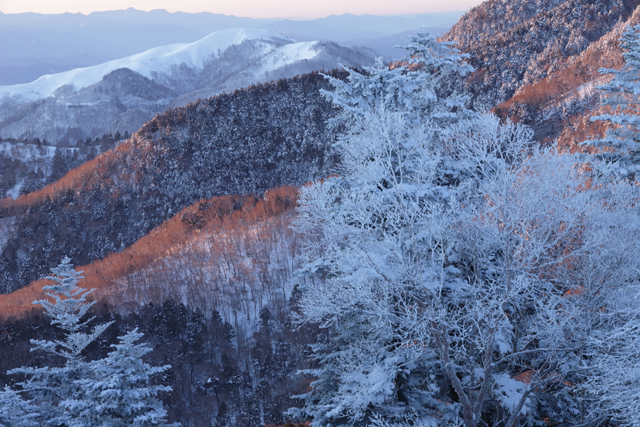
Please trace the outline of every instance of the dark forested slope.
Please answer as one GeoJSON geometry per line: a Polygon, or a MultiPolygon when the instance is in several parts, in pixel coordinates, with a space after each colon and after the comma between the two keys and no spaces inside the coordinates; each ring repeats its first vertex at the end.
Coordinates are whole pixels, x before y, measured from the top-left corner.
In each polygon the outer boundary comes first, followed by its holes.
{"type": "Polygon", "coordinates": [[[567,66],[571,59],[610,31],[620,21],[626,21],[640,3],[640,0],[489,0],[467,13],[442,39],[457,42],[462,50],[471,56],[471,63],[476,69],[466,83],[476,102],[482,105],[492,107],[509,99],[525,86],[536,82],[567,66]]]}
{"type": "Polygon", "coordinates": [[[327,128],[326,120],[333,115],[333,107],[318,92],[329,85],[321,74],[313,73],[195,102],[185,107],[170,110],[148,122],[142,129],[116,148],[73,170],[56,183],[16,200],[6,199],[0,202],[0,220],[5,221],[6,241],[0,253],[0,280],[2,292],[11,292],[46,274],[65,255],[69,255],[77,266],[124,249],[184,207],[200,199],[227,194],[259,193],[276,186],[301,183],[326,175],[335,159],[327,157],[335,133],[327,128]]]}
{"type": "MultiPolygon", "coordinates": [[[[145,334],[143,340],[154,348],[145,361],[155,366],[168,364],[172,366],[161,381],[173,389],[162,396],[170,421],[179,421],[185,426],[243,427],[285,424],[284,411],[300,403],[290,397],[307,391],[296,370],[307,367],[302,360],[306,346],[311,341],[315,331],[309,328],[294,330],[292,324],[292,314],[298,310],[296,301],[297,291],[284,304],[281,311],[264,307],[260,314],[260,324],[246,345],[238,345],[234,328],[216,313],[207,318],[199,311],[169,300],[161,304],[150,304],[139,308],[138,312],[121,316],[115,313],[113,307],[102,305],[93,309],[91,314],[96,317],[95,323],[116,321],[82,353],[89,361],[105,357],[116,338],[135,328],[145,334]]],[[[29,317],[0,322],[0,384],[14,384],[21,379],[17,376],[5,374],[8,370],[22,366],[60,366],[61,360],[39,352],[31,352],[30,339],[58,339],[62,334],[37,310],[29,317]]]]}

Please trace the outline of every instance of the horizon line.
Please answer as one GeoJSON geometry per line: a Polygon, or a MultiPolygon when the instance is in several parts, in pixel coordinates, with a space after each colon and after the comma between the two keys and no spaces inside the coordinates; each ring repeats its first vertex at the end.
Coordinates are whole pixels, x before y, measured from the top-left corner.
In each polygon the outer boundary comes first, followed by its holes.
{"type": "Polygon", "coordinates": [[[417,16],[432,15],[440,15],[450,13],[465,13],[473,8],[442,11],[392,14],[372,14],[368,13],[362,14],[356,14],[347,12],[340,14],[332,14],[315,18],[296,17],[292,16],[288,17],[260,18],[255,18],[247,16],[241,16],[230,14],[210,12],[209,11],[193,12],[189,12],[177,11],[171,12],[166,9],[154,9],[146,10],[133,7],[129,7],[124,9],[96,10],[89,13],[75,12],[46,13],[29,11],[25,12],[4,12],[0,9],[0,14],[5,15],[21,15],[25,14],[48,15],[54,16],[59,15],[76,15],[89,16],[93,14],[124,11],[133,11],[146,13],[159,12],[164,12],[170,14],[175,14],[180,13],[193,15],[204,14],[258,20],[302,20],[313,20],[339,16],[355,16],[360,17],[365,16],[388,17],[403,17],[408,18],[417,16]]]}

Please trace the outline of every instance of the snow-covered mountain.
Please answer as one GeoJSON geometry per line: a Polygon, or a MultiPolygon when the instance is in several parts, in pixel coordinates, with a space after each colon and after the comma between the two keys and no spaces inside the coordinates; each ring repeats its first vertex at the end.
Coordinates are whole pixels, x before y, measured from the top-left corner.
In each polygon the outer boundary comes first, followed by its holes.
{"type": "Polygon", "coordinates": [[[441,40],[455,42],[461,50],[470,55],[470,62],[476,70],[466,81],[467,88],[478,104],[492,107],[506,101],[524,89],[568,67],[578,55],[613,29],[618,23],[627,21],[640,4],[640,0],[614,0],[602,1],[580,0],[554,0],[550,1],[530,0],[487,0],[464,15],[441,40]]]}
{"type": "Polygon", "coordinates": [[[213,33],[196,42],[175,44],[154,48],[138,54],[94,66],[43,76],[30,83],[6,86],[0,86],[0,137],[20,139],[25,138],[39,138],[54,142],[62,141],[71,142],[108,133],[134,132],[145,122],[166,108],[180,106],[198,99],[256,84],[318,70],[338,68],[342,65],[354,67],[372,64],[377,56],[371,49],[345,47],[334,43],[313,41],[298,42],[282,34],[270,30],[256,29],[231,29],[213,33]]]}
{"type": "Polygon", "coordinates": [[[106,75],[118,69],[127,68],[140,74],[145,77],[162,81],[169,81],[180,78],[181,69],[189,69],[196,73],[201,72],[233,46],[240,45],[246,42],[254,49],[251,56],[243,59],[250,61],[257,56],[261,57],[270,54],[275,54],[279,47],[295,43],[292,39],[273,31],[253,29],[240,29],[238,30],[226,30],[213,33],[202,39],[193,43],[179,43],[151,49],[125,58],[109,61],[99,65],[43,76],[30,83],[0,87],[0,97],[6,97],[23,102],[38,100],[54,95],[57,89],[68,85],[70,89],[80,90],[97,83],[106,75]]]}
{"type": "Polygon", "coordinates": [[[99,64],[132,55],[156,47],[177,43],[192,43],[213,32],[234,28],[263,28],[286,34],[298,41],[328,40],[347,46],[366,46],[399,59],[405,53],[392,47],[406,42],[406,37],[399,34],[409,31],[415,32],[422,27],[429,27],[434,34],[444,33],[454,25],[464,11],[411,15],[379,16],[346,14],[311,20],[269,19],[255,19],[209,13],[199,13],[169,12],[159,9],[147,12],[130,8],[126,10],[94,12],[87,15],[77,14],[0,13],[0,85],[27,83],[41,76],[99,64]]]}

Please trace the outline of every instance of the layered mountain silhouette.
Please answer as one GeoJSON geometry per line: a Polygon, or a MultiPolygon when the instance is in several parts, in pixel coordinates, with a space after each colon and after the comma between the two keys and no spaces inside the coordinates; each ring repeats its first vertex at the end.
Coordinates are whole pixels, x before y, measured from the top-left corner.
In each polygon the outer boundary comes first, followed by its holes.
{"type": "Polygon", "coordinates": [[[170,109],[147,123],[127,141],[70,172],[63,178],[41,190],[20,197],[0,200],[0,222],[5,240],[0,248],[0,282],[5,293],[15,290],[42,276],[66,254],[79,266],[113,253],[121,251],[183,208],[201,199],[220,195],[260,193],[277,186],[301,184],[327,175],[337,160],[329,153],[337,130],[328,128],[326,121],[335,114],[333,107],[319,92],[329,88],[326,78],[316,72],[198,101],[181,108],[170,109]]]}
{"type": "Polygon", "coordinates": [[[366,46],[386,54],[402,57],[403,52],[392,47],[396,44],[403,44],[405,40],[389,43],[387,38],[408,31],[415,31],[423,26],[431,28],[435,34],[445,33],[464,12],[446,12],[426,14],[390,16],[355,15],[347,14],[311,20],[265,19],[255,19],[209,13],[168,12],[164,10],[143,11],[130,8],[125,10],[94,12],[87,15],[79,14],[40,14],[36,13],[0,14],[0,81],[0,85],[27,83],[45,74],[57,73],[81,67],[91,66],[132,55],[156,47],[178,43],[192,43],[213,32],[236,28],[263,28],[286,34],[298,41],[312,41],[317,40],[332,41],[348,46],[366,46]]]}
{"type": "Polygon", "coordinates": [[[254,29],[232,29],[213,33],[197,42],[170,45],[152,49],[139,54],[90,67],[76,69],[61,73],[43,76],[31,83],[0,87],[0,138],[27,139],[45,139],[51,143],[70,143],[106,134],[134,132],[154,116],[170,107],[181,106],[193,101],[259,83],[267,82],[319,70],[329,70],[343,66],[356,67],[373,64],[377,54],[368,48],[350,48],[330,42],[298,42],[275,31],[254,29]]]}

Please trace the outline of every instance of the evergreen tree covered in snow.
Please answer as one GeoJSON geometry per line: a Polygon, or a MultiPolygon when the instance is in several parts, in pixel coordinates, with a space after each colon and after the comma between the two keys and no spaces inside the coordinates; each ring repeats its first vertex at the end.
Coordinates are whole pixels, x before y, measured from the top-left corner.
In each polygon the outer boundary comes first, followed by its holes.
{"type": "Polygon", "coordinates": [[[136,343],[144,335],[135,330],[119,338],[120,343],[112,345],[114,349],[106,358],[88,363],[94,374],[91,378],[81,379],[76,382],[84,391],[84,397],[73,405],[75,425],[103,427],[133,426],[137,427],[158,426],[179,426],[179,424],[169,424],[165,421],[166,411],[158,397],[158,393],[170,391],[170,387],[153,384],[154,378],[168,370],[171,366],[154,367],[143,361],[143,357],[151,351],[151,347],[145,344],[136,343]]]}
{"type": "Polygon", "coordinates": [[[35,420],[38,415],[35,408],[27,401],[23,400],[19,393],[6,386],[4,390],[0,390],[0,427],[35,427],[39,425],[35,420]]]}
{"type": "MultiPolygon", "coordinates": [[[[87,290],[77,286],[83,272],[76,272],[69,258],[65,257],[57,267],[52,269],[53,275],[47,278],[55,283],[42,287],[49,299],[33,302],[43,306],[53,325],[57,325],[64,333],[63,340],[32,340],[33,348],[64,359],[64,365],[59,367],[24,367],[11,370],[9,374],[25,375],[26,379],[18,384],[23,392],[32,398],[39,414],[38,419],[48,426],[84,427],[109,426],[135,426],[142,427],[168,425],[165,421],[166,413],[157,397],[158,393],[171,388],[152,384],[152,377],[166,371],[169,366],[153,367],[142,361],[142,357],[151,350],[147,345],[134,343],[143,336],[135,330],[120,338],[120,342],[107,358],[94,361],[86,361],[82,352],[113,322],[100,324],[87,331],[87,326],[94,318],[85,319],[89,309],[95,302],[87,302],[87,296],[94,290],[87,290]]],[[[19,398],[10,390],[5,390],[5,395],[15,400],[19,398]]],[[[28,423],[32,416],[26,414],[22,421],[28,423]]],[[[17,408],[26,408],[27,402],[22,402],[17,408]]]]}
{"type": "Polygon", "coordinates": [[[45,293],[50,299],[35,301],[34,304],[42,305],[47,316],[51,318],[51,323],[58,326],[65,335],[63,341],[31,340],[34,347],[31,351],[43,351],[51,355],[62,357],[66,361],[63,367],[24,367],[12,370],[9,374],[21,374],[26,376],[26,380],[20,384],[23,390],[33,397],[48,426],[67,425],[71,422],[69,408],[73,407],[75,401],[82,398],[84,391],[76,382],[81,379],[89,378],[94,374],[82,355],[83,350],[101,334],[111,323],[101,324],[86,332],[87,326],[93,318],[84,319],[89,309],[95,302],[87,302],[87,296],[93,291],[80,288],[77,283],[82,277],[80,272],[75,271],[69,258],[65,257],[59,265],[51,270],[53,275],[46,278],[55,283],[42,287],[45,293]]]}
{"type": "Polygon", "coordinates": [[[604,138],[585,142],[586,143],[600,148],[599,156],[610,164],[606,172],[625,178],[636,178],[640,164],[640,104],[638,100],[640,93],[640,25],[626,27],[620,40],[621,45],[624,51],[623,56],[626,63],[621,70],[609,69],[599,70],[604,74],[613,74],[613,79],[608,83],[600,87],[603,93],[601,99],[601,105],[609,108],[610,112],[593,117],[592,120],[602,120],[607,121],[614,126],[608,130],[604,138]]]}
{"type": "Polygon", "coordinates": [[[573,393],[573,384],[585,380],[581,370],[589,359],[589,344],[600,329],[595,299],[613,294],[637,279],[640,263],[631,256],[640,249],[640,218],[628,201],[638,190],[624,183],[589,189],[589,177],[577,164],[578,159],[532,144],[530,130],[516,124],[501,124],[496,117],[465,111],[458,95],[427,83],[443,79],[446,68],[465,72],[454,51],[425,37],[414,39],[413,53],[402,70],[379,67],[338,84],[332,101],[342,108],[345,130],[336,147],[344,160],[339,174],[302,190],[297,228],[318,237],[307,246],[305,272],[319,278],[306,287],[300,303],[302,321],[320,324],[327,332],[313,347],[317,368],[307,372],[316,378],[311,392],[302,396],[306,407],[296,415],[312,417],[315,427],[364,423],[387,425],[462,423],[466,426],[537,424],[550,415],[558,422],[574,422],[581,414],[580,397],[573,393]]]}

